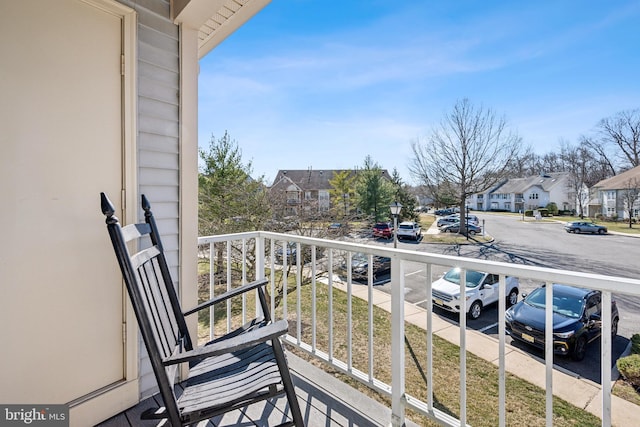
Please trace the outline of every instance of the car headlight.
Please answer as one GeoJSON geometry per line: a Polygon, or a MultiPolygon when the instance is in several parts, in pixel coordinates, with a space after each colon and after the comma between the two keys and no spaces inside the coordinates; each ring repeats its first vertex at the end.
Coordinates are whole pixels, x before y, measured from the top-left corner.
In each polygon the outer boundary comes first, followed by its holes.
{"type": "Polygon", "coordinates": [[[567,331],[569,332],[559,333],[554,333],[553,335],[558,338],[567,339],[573,336],[575,332],[573,331],[567,331]]]}
{"type": "Polygon", "coordinates": [[[505,313],[505,320],[511,322],[513,317],[512,318],[512,314],[511,310],[507,310],[505,313]]]}

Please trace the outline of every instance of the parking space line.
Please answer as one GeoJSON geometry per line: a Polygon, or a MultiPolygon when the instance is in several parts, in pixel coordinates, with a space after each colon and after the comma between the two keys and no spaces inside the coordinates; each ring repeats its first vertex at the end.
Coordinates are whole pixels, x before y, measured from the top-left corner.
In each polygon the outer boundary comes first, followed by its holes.
{"type": "Polygon", "coordinates": [[[410,276],[412,275],[421,273],[424,270],[419,270],[409,273],[407,273],[406,272],[405,277],[410,276]]]}
{"type": "Polygon", "coordinates": [[[482,328],[477,331],[482,332],[484,332],[483,333],[488,330],[498,326],[499,323],[497,322],[494,323],[489,325],[482,328]]]}

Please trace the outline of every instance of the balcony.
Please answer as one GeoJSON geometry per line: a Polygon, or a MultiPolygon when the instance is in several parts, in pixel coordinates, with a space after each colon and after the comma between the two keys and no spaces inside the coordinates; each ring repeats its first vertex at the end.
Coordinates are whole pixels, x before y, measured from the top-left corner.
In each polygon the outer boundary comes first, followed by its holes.
{"type": "MultiPolygon", "coordinates": [[[[429,423],[453,426],[478,424],[476,414],[482,406],[490,406],[492,419],[484,425],[510,425],[509,414],[517,396],[508,379],[515,376],[538,388],[540,399],[535,402],[547,427],[559,422],[553,406],[561,399],[596,416],[596,425],[633,425],[640,416],[640,408],[612,394],[611,314],[612,293],[640,297],[640,280],[629,279],[442,255],[354,243],[266,232],[252,232],[199,238],[199,262],[209,279],[198,288],[203,298],[259,277],[269,277],[268,291],[274,317],[288,319],[290,327],[286,340],[303,413],[309,425],[423,425],[429,423]],[[507,344],[505,329],[505,279],[508,275],[541,283],[564,283],[602,291],[602,337],[592,344],[600,349],[601,365],[600,384],[573,376],[554,367],[551,328],[546,327],[544,362],[532,357],[527,351],[507,344]],[[499,275],[498,334],[495,338],[467,328],[465,316],[460,316],[457,323],[443,318],[432,311],[430,286],[437,268],[455,266],[463,269],[489,271],[499,275]],[[427,297],[424,309],[404,302],[406,273],[417,268],[425,274],[424,287],[427,297]],[[478,380],[472,367],[478,359],[485,361],[496,371],[479,380],[496,390],[496,398],[479,399],[467,393],[469,382],[478,380]],[[440,385],[438,358],[444,342],[455,345],[455,352],[447,357],[455,360],[457,375],[448,380],[446,388],[454,394],[450,399],[440,385]],[[385,293],[375,284],[373,256],[391,257],[391,268],[385,293]],[[354,253],[365,253],[370,259],[366,283],[355,281],[350,266],[354,253]],[[309,361],[381,396],[382,405],[314,366],[309,361]],[[405,337],[416,328],[420,330],[422,353],[405,337]],[[283,256],[275,256],[282,247],[295,247],[283,256]],[[391,337],[391,345],[381,345],[382,336],[391,337]],[[380,326],[381,313],[390,318],[380,326]],[[423,388],[415,389],[416,377],[423,388]]],[[[251,318],[259,310],[254,300],[247,298],[238,303],[212,309],[207,319],[200,319],[202,340],[208,340],[251,318]]],[[[245,415],[262,425],[265,418],[276,419],[285,408],[276,401],[273,405],[245,415]]],[[[547,304],[546,320],[549,325],[552,318],[551,304],[547,304]]],[[[239,417],[223,421],[235,426],[239,417]]]]}

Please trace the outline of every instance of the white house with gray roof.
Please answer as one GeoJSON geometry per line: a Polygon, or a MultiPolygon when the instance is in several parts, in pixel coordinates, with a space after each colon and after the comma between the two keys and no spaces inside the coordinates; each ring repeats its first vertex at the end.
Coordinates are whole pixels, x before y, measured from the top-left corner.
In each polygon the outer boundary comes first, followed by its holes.
{"type": "Polygon", "coordinates": [[[517,212],[547,207],[549,203],[554,202],[560,210],[575,210],[577,204],[575,193],[570,184],[570,175],[566,172],[557,172],[524,178],[515,178],[506,180],[486,192],[472,195],[467,202],[468,206],[475,210],[486,211],[494,210],[499,211],[517,212]]]}
{"type": "Polygon", "coordinates": [[[629,210],[626,204],[632,199],[634,200],[632,205],[631,214],[632,218],[637,218],[640,214],[640,198],[638,195],[640,188],[640,166],[639,166],[607,179],[600,181],[592,187],[592,193],[593,199],[589,206],[589,212],[590,216],[594,216],[599,213],[605,216],[605,217],[627,219],[629,218],[629,210]]]}

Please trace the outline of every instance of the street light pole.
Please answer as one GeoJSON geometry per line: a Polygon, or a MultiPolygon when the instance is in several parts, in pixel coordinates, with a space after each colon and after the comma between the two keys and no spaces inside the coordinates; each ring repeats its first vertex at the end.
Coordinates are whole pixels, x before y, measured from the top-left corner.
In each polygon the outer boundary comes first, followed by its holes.
{"type": "Polygon", "coordinates": [[[391,213],[394,219],[394,248],[397,248],[397,221],[398,215],[399,215],[402,208],[402,206],[399,202],[395,201],[389,205],[391,212],[391,213]]]}

